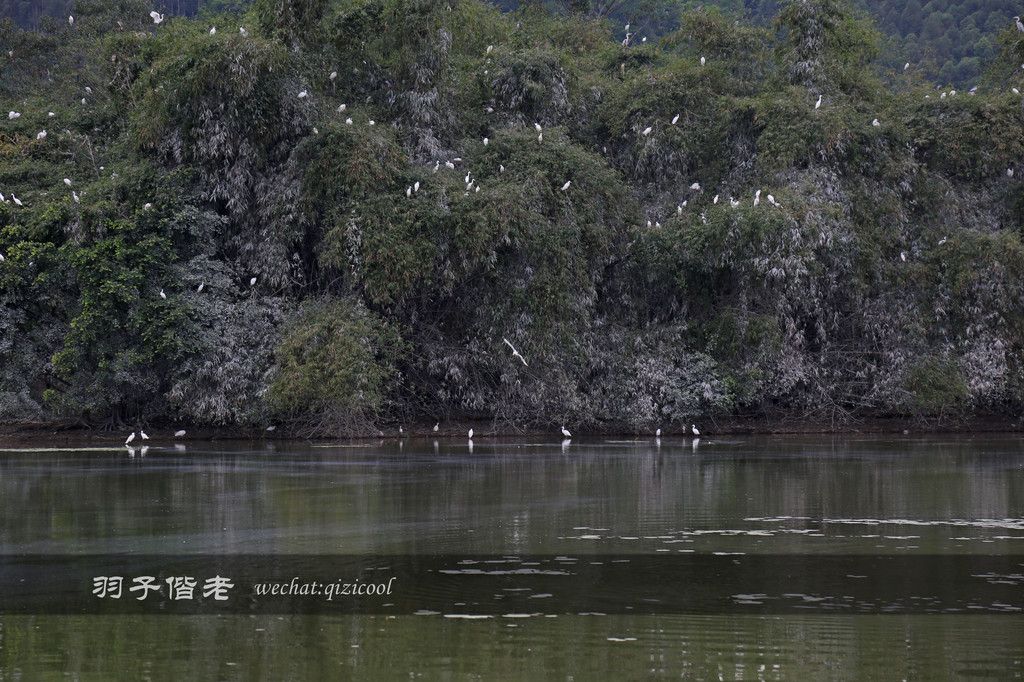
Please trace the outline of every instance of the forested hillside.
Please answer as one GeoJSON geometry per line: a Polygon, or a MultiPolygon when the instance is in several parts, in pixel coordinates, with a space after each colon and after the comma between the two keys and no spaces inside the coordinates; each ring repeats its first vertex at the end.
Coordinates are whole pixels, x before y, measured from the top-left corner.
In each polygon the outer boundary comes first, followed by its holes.
{"type": "Polygon", "coordinates": [[[258,0],[247,13],[189,19],[167,14],[156,24],[149,3],[76,2],[75,23],[56,22],[35,33],[2,27],[0,167],[0,420],[66,419],[98,427],[157,422],[258,425],[283,421],[310,433],[358,433],[409,420],[493,419],[514,425],[646,430],[726,414],[820,416],[840,423],[866,415],[957,418],[981,411],[1016,416],[1024,402],[1024,192],[1020,180],[1024,138],[1024,33],[1003,28],[991,83],[976,92],[938,91],[910,72],[875,73],[879,35],[838,0],[784,2],[769,30],[706,9],[683,13],[679,29],[658,43],[622,42],[619,27],[584,17],[560,18],[535,5],[507,15],[478,0],[258,0]]]}

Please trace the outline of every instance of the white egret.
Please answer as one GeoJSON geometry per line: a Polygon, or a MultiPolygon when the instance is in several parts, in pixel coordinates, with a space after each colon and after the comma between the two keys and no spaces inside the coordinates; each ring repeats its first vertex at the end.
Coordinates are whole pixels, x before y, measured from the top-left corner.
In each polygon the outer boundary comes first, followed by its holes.
{"type": "Polygon", "coordinates": [[[652,127],[648,127],[642,131],[642,133],[645,137],[650,135],[653,129],[652,127]]]}
{"type": "Polygon", "coordinates": [[[754,206],[757,206],[759,204],[761,191],[759,188],[755,193],[755,197],[753,203],[754,206]]]}
{"type": "Polygon", "coordinates": [[[345,103],[341,103],[343,104],[340,104],[337,110],[339,112],[343,112],[346,110],[347,106],[345,103]]]}
{"type": "Polygon", "coordinates": [[[694,436],[700,436],[700,432],[694,423],[693,425],[692,423],[691,428],[692,432],[694,436]]]}
{"type": "Polygon", "coordinates": [[[1007,168],[1006,173],[1007,177],[1011,178],[1014,177],[1014,172],[1013,168],[1007,168]]]}
{"type": "Polygon", "coordinates": [[[699,182],[695,182],[691,184],[690,188],[691,190],[700,191],[701,189],[699,182]]]}
{"type": "Polygon", "coordinates": [[[150,439],[149,438],[149,437],[144,431],[140,429],[140,432],[139,432],[141,439],[146,440],[150,439]]]}
{"type": "Polygon", "coordinates": [[[565,438],[569,438],[571,437],[571,433],[566,429],[564,425],[562,425],[561,428],[561,433],[565,438]]]}
{"type": "Polygon", "coordinates": [[[76,192],[74,190],[72,193],[73,199],[76,203],[80,203],[80,199],[76,192]]]}
{"type": "Polygon", "coordinates": [[[677,215],[681,216],[682,214],[682,205],[677,205],[677,215]]]}
{"type": "Polygon", "coordinates": [[[345,122],[347,125],[351,125],[353,124],[353,120],[351,118],[347,118],[345,122]]]}
{"type": "Polygon", "coordinates": [[[527,362],[523,356],[520,353],[511,343],[507,338],[503,338],[504,343],[505,343],[512,349],[513,357],[518,357],[524,365],[524,366],[528,366],[527,362]]]}
{"type": "Polygon", "coordinates": [[[946,98],[947,94],[948,93],[944,92],[940,94],[940,99],[942,99],[946,98]]]}
{"type": "Polygon", "coordinates": [[[688,202],[688,200],[684,200],[681,205],[684,209],[687,206],[688,202]]]}
{"type": "Polygon", "coordinates": [[[539,123],[535,122],[535,129],[539,132],[543,131],[542,130],[542,126],[539,123]]]}
{"type": "Polygon", "coordinates": [[[125,445],[127,445],[130,443],[135,439],[136,435],[134,431],[126,438],[125,445]]]}
{"type": "Polygon", "coordinates": [[[949,90],[949,96],[952,97],[956,95],[956,91],[955,90],[951,90],[950,92],[949,90]]]}
{"type": "Polygon", "coordinates": [[[488,106],[485,110],[486,113],[489,114],[493,113],[494,110],[493,107],[488,106]]]}
{"type": "Polygon", "coordinates": [[[662,433],[662,429],[658,428],[655,433],[656,437],[660,437],[662,433]]]}
{"type": "Polygon", "coordinates": [[[452,170],[456,169],[454,163],[450,161],[446,161],[445,164],[448,169],[452,170]]]}
{"type": "Polygon", "coordinates": [[[313,134],[317,134],[319,133],[318,128],[314,126],[312,129],[313,134]]]}
{"type": "Polygon", "coordinates": [[[488,145],[489,141],[490,140],[486,137],[484,137],[483,140],[483,145],[486,146],[488,145]]]}
{"type": "Polygon", "coordinates": [[[630,28],[630,24],[628,22],[625,26],[624,31],[627,32],[628,32],[630,28]]]}
{"type": "Polygon", "coordinates": [[[328,78],[332,81],[333,81],[337,78],[337,74],[338,75],[336,71],[332,71],[328,78]]]}
{"type": "Polygon", "coordinates": [[[7,201],[6,199],[2,193],[0,193],[0,202],[7,203],[9,203],[8,199],[7,201]]]}
{"type": "Polygon", "coordinates": [[[276,425],[271,425],[267,427],[266,427],[265,431],[270,432],[274,431],[276,429],[276,425]]]}
{"type": "Polygon", "coordinates": [[[471,427],[468,432],[468,437],[471,441],[472,440],[474,432],[474,431],[471,427]]]}
{"type": "Polygon", "coordinates": [[[12,192],[12,198],[14,202],[17,206],[23,206],[23,204],[21,200],[19,200],[12,192]]]}
{"type": "Polygon", "coordinates": [[[647,39],[647,38],[645,35],[642,39],[642,43],[646,43],[647,39]]]}
{"type": "Polygon", "coordinates": [[[41,140],[45,139],[47,135],[47,131],[46,130],[42,130],[37,134],[36,138],[37,140],[41,140]]]}
{"type": "Polygon", "coordinates": [[[20,112],[10,111],[8,115],[9,120],[14,120],[20,118],[21,116],[20,112]]]}
{"type": "Polygon", "coordinates": [[[48,117],[55,117],[55,113],[53,112],[48,112],[48,117]]]}
{"type": "Polygon", "coordinates": [[[905,70],[909,69],[910,63],[908,62],[904,65],[903,69],[905,70]]]}
{"type": "Polygon", "coordinates": [[[92,94],[92,90],[91,87],[87,86],[86,85],[85,90],[87,93],[88,94],[92,94]]]}
{"type": "Polygon", "coordinates": [[[304,90],[298,94],[298,98],[302,99],[308,97],[308,91],[304,90]]]}
{"type": "Polygon", "coordinates": [[[543,133],[539,133],[537,138],[538,142],[538,143],[542,143],[543,139],[543,133]]]}
{"type": "Polygon", "coordinates": [[[671,125],[676,125],[677,121],[679,120],[680,116],[679,114],[676,114],[673,118],[671,122],[671,125]]]}
{"type": "Polygon", "coordinates": [[[410,187],[407,187],[406,194],[407,198],[411,198],[412,192],[412,186],[408,186],[410,187]]]}
{"type": "Polygon", "coordinates": [[[1019,95],[1020,93],[1020,92],[1017,88],[1013,87],[1015,88],[1011,88],[1011,90],[1014,94],[1019,95]]]}
{"type": "Polygon", "coordinates": [[[255,276],[253,276],[250,280],[250,285],[251,287],[255,285],[257,281],[257,277],[255,276]]]}
{"type": "Polygon", "coordinates": [[[155,11],[150,11],[150,15],[153,20],[154,24],[160,24],[164,20],[165,16],[164,14],[161,14],[155,11]]]}
{"type": "Polygon", "coordinates": [[[83,97],[81,100],[81,104],[85,105],[87,102],[86,103],[86,98],[83,97]]]}
{"type": "Polygon", "coordinates": [[[167,300],[166,299],[167,297],[163,289],[161,289],[159,293],[161,299],[167,300]]]}
{"type": "Polygon", "coordinates": [[[368,121],[368,125],[370,126],[374,126],[375,125],[375,121],[371,119],[371,120],[368,121]]]}
{"type": "Polygon", "coordinates": [[[819,95],[819,97],[816,102],[815,105],[815,109],[819,109],[822,103],[823,95],[819,95]]]}
{"type": "Polygon", "coordinates": [[[216,34],[216,27],[212,27],[210,30],[210,34],[211,36],[216,34]]]}
{"type": "Polygon", "coordinates": [[[1021,20],[1019,16],[1014,16],[1013,18],[1015,22],[1015,24],[1019,31],[1024,32],[1024,24],[1021,20]]]}
{"type": "Polygon", "coordinates": [[[72,181],[68,178],[64,178],[63,181],[66,186],[71,187],[72,183],[72,181]]]}
{"type": "Polygon", "coordinates": [[[5,260],[5,258],[1,252],[0,254],[0,262],[4,262],[5,260]]]}
{"type": "Polygon", "coordinates": [[[872,120],[872,125],[876,127],[880,126],[880,123],[878,119],[876,118],[872,120]]]}
{"type": "Polygon", "coordinates": [[[69,15],[68,22],[69,20],[69,25],[72,26],[74,25],[74,19],[73,15],[69,15]]]}
{"type": "Polygon", "coordinates": [[[716,194],[713,198],[713,204],[716,205],[717,205],[719,199],[719,195],[716,194]]]}
{"type": "Polygon", "coordinates": [[[487,49],[486,50],[486,54],[490,54],[491,53],[493,49],[493,45],[488,45],[487,49]]]}
{"type": "Polygon", "coordinates": [[[736,200],[731,196],[729,197],[730,205],[730,206],[734,208],[739,206],[740,202],[736,200]]]}
{"type": "Polygon", "coordinates": [[[505,171],[505,167],[501,164],[499,164],[499,169],[500,173],[504,173],[505,171]]]}
{"type": "Polygon", "coordinates": [[[945,237],[943,237],[938,243],[939,246],[943,245],[947,242],[947,238],[945,237]]]}
{"type": "Polygon", "coordinates": [[[706,62],[706,60],[704,56],[703,55],[700,59],[701,66],[704,66],[706,62]]]}
{"type": "Polygon", "coordinates": [[[440,422],[436,423],[435,424],[432,430],[433,430],[434,433],[437,433],[439,430],[439,423],[440,422]]]}
{"type": "Polygon", "coordinates": [[[198,284],[197,291],[197,293],[202,292],[205,286],[205,282],[201,282],[199,286],[198,284]]]}
{"type": "Polygon", "coordinates": [[[773,196],[774,195],[768,194],[767,197],[768,202],[773,205],[776,206],[778,205],[775,200],[773,196]]]}
{"type": "Polygon", "coordinates": [[[182,437],[186,435],[186,430],[179,430],[174,433],[174,437],[178,438],[182,437]]]}
{"type": "Polygon", "coordinates": [[[420,182],[416,181],[413,186],[413,189],[414,193],[418,193],[418,190],[420,186],[420,182]]]}
{"type": "Polygon", "coordinates": [[[481,186],[477,185],[474,190],[475,192],[479,192],[480,191],[480,187],[481,186]]]}
{"type": "Polygon", "coordinates": [[[901,252],[900,255],[901,261],[905,262],[906,260],[906,254],[905,252],[901,252]]]}
{"type": "Polygon", "coordinates": [[[239,27],[239,31],[243,38],[248,36],[247,35],[247,30],[243,27],[239,27]]]}
{"type": "Polygon", "coordinates": [[[571,181],[567,181],[561,188],[562,191],[567,191],[571,184],[571,181]]]}
{"type": "Polygon", "coordinates": [[[144,205],[144,210],[150,210],[152,207],[152,203],[148,202],[144,205]]]}

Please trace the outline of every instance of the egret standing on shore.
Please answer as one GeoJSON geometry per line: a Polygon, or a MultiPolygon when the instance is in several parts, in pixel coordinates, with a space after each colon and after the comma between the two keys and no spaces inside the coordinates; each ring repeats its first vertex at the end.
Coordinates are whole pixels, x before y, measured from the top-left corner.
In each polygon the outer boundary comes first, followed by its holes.
{"type": "Polygon", "coordinates": [[[571,433],[566,429],[564,425],[562,425],[561,428],[561,432],[564,438],[571,438],[571,433]]]}

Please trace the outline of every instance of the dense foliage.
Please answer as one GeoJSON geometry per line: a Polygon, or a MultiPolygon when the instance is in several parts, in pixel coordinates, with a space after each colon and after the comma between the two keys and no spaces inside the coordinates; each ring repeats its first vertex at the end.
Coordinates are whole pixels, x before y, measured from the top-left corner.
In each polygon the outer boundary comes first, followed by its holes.
{"type": "Polygon", "coordinates": [[[257,0],[248,11],[153,22],[142,1],[77,2],[75,23],[49,23],[38,32],[0,29],[0,96],[12,111],[0,123],[0,420],[62,418],[111,427],[155,421],[255,425],[281,420],[321,434],[365,432],[395,421],[488,418],[518,425],[648,430],[726,414],[784,414],[844,421],[867,415],[959,418],[981,410],[1016,414],[1024,403],[1024,189],[1019,178],[1024,150],[1024,39],[1004,29],[990,89],[939,93],[918,77],[891,85],[876,72],[880,38],[868,21],[838,0],[783,2],[769,30],[706,9],[682,12],[675,30],[657,45],[623,41],[600,18],[553,16],[536,4],[506,15],[477,0],[257,0]]]}

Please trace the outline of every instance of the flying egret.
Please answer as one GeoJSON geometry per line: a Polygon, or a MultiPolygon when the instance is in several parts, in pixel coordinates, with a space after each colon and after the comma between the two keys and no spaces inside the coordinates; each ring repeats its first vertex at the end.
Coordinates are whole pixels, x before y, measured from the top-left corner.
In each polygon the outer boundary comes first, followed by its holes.
{"type": "Polygon", "coordinates": [[[135,439],[136,435],[134,431],[126,438],[125,445],[127,445],[130,443],[135,439]]]}
{"type": "Polygon", "coordinates": [[[45,139],[47,135],[47,131],[46,130],[42,130],[42,131],[38,133],[36,138],[37,140],[41,140],[45,139]]]}
{"type": "Polygon", "coordinates": [[[700,432],[694,423],[693,425],[692,423],[691,428],[692,432],[694,436],[700,436],[700,432]]]}
{"type": "Polygon", "coordinates": [[[150,439],[149,438],[149,437],[144,431],[140,429],[140,432],[139,432],[141,439],[146,440],[150,439]]]}
{"type": "Polygon", "coordinates": [[[878,119],[876,118],[872,120],[872,125],[876,127],[880,126],[880,123],[878,119]]]}
{"type": "Polygon", "coordinates": [[[571,437],[571,433],[566,429],[564,425],[562,425],[561,428],[561,433],[565,438],[569,438],[571,437]]]}
{"type": "Polygon", "coordinates": [[[503,338],[504,343],[505,343],[512,349],[513,357],[518,357],[524,365],[524,366],[528,366],[527,362],[523,356],[520,353],[511,343],[507,338],[503,338]]]}
{"type": "Polygon", "coordinates": [[[571,181],[567,181],[561,188],[562,191],[567,191],[571,184],[571,181]]]}
{"type": "Polygon", "coordinates": [[[21,200],[19,200],[12,192],[12,198],[14,202],[18,207],[23,206],[23,204],[21,200]]]}
{"type": "Polygon", "coordinates": [[[676,125],[677,121],[679,120],[680,116],[679,114],[676,114],[671,121],[671,125],[676,125]]]}
{"type": "Polygon", "coordinates": [[[468,432],[468,437],[471,441],[472,440],[474,432],[474,431],[471,427],[468,432]]]}
{"type": "Polygon", "coordinates": [[[161,298],[162,299],[166,300],[167,297],[163,289],[161,289],[159,293],[159,294],[161,298]]]}
{"type": "Polygon", "coordinates": [[[1014,16],[1013,19],[1014,17],[1015,24],[1019,31],[1024,32],[1024,24],[1021,20],[1019,16],[1014,16]]]}
{"type": "Polygon", "coordinates": [[[216,34],[216,27],[212,27],[210,30],[210,34],[211,36],[216,34]]]}
{"type": "Polygon", "coordinates": [[[250,279],[250,286],[252,287],[256,284],[257,280],[257,278],[258,277],[254,276],[250,279]]]}
{"type": "Polygon", "coordinates": [[[174,437],[178,438],[182,437],[186,435],[186,430],[179,430],[174,433],[174,437]]]}
{"type": "Polygon", "coordinates": [[[815,105],[815,109],[819,109],[822,103],[823,95],[819,95],[819,97],[816,102],[815,105]]]}
{"type": "Polygon", "coordinates": [[[642,131],[642,133],[645,137],[650,135],[649,134],[652,132],[653,128],[652,127],[648,127],[642,131]]]}

